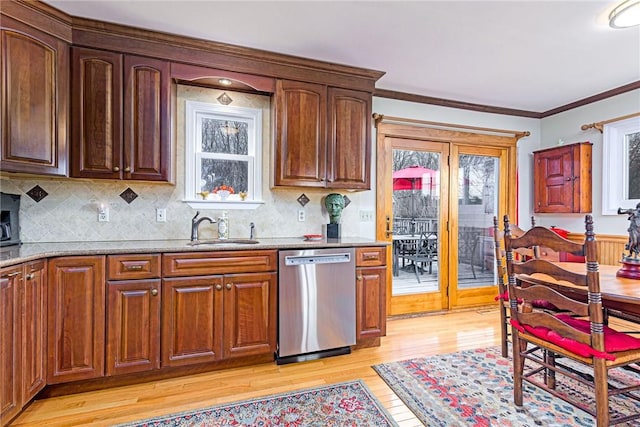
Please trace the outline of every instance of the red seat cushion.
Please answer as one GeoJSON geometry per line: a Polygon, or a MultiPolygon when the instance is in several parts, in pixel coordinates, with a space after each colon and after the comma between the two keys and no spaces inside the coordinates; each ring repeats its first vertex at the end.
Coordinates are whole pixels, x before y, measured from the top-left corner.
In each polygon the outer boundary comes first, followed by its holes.
{"type": "MultiPolygon", "coordinates": [[[[619,351],[623,351],[636,349],[640,349],[640,340],[627,334],[612,329],[604,325],[605,352],[601,352],[586,344],[564,337],[555,331],[545,327],[533,327],[529,325],[522,325],[517,320],[511,319],[511,324],[521,332],[526,332],[557,345],[580,356],[587,357],[597,357],[609,360],[615,360],[615,355],[610,354],[619,351]]],[[[565,314],[560,314],[556,317],[570,326],[582,332],[589,333],[590,329],[590,322],[586,320],[573,318],[565,314]]]]}
{"type": "MultiPolygon", "coordinates": [[[[605,351],[610,352],[615,352],[640,349],[640,339],[634,337],[628,334],[623,333],[610,328],[604,325],[605,351]]],[[[556,317],[577,330],[587,333],[590,333],[590,322],[586,320],[578,319],[572,317],[566,314],[560,314],[556,317]]]]}

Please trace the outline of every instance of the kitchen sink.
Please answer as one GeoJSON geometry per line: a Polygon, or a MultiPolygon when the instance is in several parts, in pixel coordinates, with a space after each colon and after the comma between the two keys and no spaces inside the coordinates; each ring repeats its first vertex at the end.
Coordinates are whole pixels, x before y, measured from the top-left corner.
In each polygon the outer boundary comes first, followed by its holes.
{"type": "Polygon", "coordinates": [[[250,239],[244,239],[240,238],[236,239],[230,238],[232,239],[220,239],[198,240],[187,243],[191,246],[208,245],[214,245],[235,244],[256,244],[260,242],[258,240],[250,239]]]}

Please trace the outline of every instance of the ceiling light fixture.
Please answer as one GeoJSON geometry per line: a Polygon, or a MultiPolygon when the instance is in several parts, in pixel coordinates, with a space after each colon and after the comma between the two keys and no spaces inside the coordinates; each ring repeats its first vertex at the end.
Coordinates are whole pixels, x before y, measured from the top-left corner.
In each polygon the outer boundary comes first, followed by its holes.
{"type": "Polygon", "coordinates": [[[625,0],[612,10],[609,16],[609,25],[613,28],[625,28],[640,25],[640,0],[625,0]]]}

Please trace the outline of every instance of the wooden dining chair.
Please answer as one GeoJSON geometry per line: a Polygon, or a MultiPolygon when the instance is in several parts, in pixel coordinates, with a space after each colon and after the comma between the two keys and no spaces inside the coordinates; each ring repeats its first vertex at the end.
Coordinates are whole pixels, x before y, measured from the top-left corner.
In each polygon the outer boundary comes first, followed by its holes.
{"type": "MultiPolygon", "coordinates": [[[[496,299],[499,303],[501,342],[501,352],[503,357],[509,357],[509,352],[510,330],[509,301],[507,289],[506,272],[505,256],[503,232],[499,228],[499,219],[494,215],[493,223],[494,251],[498,292],[496,299]]],[[[537,247],[533,248],[520,248],[514,251],[521,257],[528,258],[538,258],[540,255],[540,249],[537,247]]],[[[512,235],[517,237],[524,234],[524,230],[512,223],[511,227],[512,235]]],[[[535,226],[535,217],[531,216],[531,227],[535,226]]]]}
{"type": "Polygon", "coordinates": [[[612,370],[640,362],[640,339],[614,330],[603,324],[604,315],[600,290],[596,241],[591,214],[585,218],[585,241],[580,243],[565,239],[547,228],[536,226],[518,237],[514,237],[508,216],[504,216],[504,238],[513,346],[514,402],[516,406],[523,406],[523,381],[538,387],[594,416],[598,427],[640,419],[640,410],[633,413],[611,412],[609,406],[610,398],[628,399],[637,403],[640,399],[640,377],[633,375],[618,375],[615,381],[609,381],[612,370]],[[584,272],[577,273],[566,270],[556,263],[541,259],[516,259],[514,250],[542,246],[580,256],[586,256],[584,272]],[[565,312],[561,314],[534,309],[535,300],[546,300],[565,312]],[[571,384],[577,382],[587,386],[593,399],[585,408],[584,393],[570,391],[571,384]]]}

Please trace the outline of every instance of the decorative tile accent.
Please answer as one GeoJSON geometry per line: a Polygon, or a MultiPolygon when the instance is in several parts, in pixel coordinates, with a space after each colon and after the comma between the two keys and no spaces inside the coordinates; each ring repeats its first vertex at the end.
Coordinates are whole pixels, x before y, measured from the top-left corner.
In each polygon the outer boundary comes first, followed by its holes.
{"type": "Polygon", "coordinates": [[[233,99],[225,92],[216,99],[223,105],[228,105],[233,102],[233,99]]]}
{"type": "Polygon", "coordinates": [[[35,202],[39,202],[47,196],[48,196],[48,193],[42,188],[38,185],[36,185],[27,192],[26,194],[32,198],[35,202]]]}
{"type": "Polygon", "coordinates": [[[138,196],[131,188],[128,188],[120,194],[120,197],[124,200],[129,204],[135,200],[138,196]]]}
{"type": "Polygon", "coordinates": [[[299,204],[303,207],[310,201],[308,197],[307,197],[304,193],[300,195],[297,200],[299,204]]]}
{"type": "Polygon", "coordinates": [[[344,206],[345,208],[349,206],[348,205],[352,202],[351,201],[346,195],[342,196],[344,197],[344,202],[345,202],[344,206]]]}

